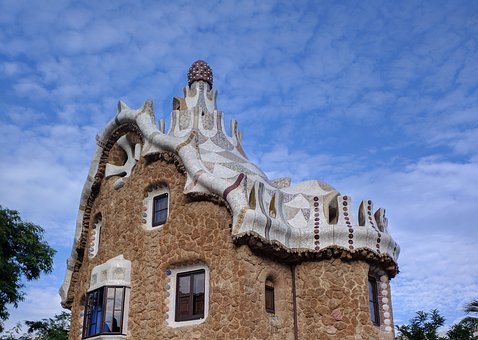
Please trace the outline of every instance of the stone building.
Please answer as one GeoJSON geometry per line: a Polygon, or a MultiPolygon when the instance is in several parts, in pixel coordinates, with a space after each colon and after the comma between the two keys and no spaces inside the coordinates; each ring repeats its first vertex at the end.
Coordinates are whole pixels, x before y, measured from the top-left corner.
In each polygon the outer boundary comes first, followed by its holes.
{"type": "Polygon", "coordinates": [[[315,179],[292,185],[289,177],[271,180],[246,157],[236,121],[232,121],[229,135],[225,133],[223,113],[217,110],[212,71],[204,61],[197,61],[190,67],[183,97],[173,98],[170,126],[166,133],[163,120],[156,127],[152,104],[149,100],[140,109],[132,109],[120,102],[115,116],[97,137],[97,147],[82,194],[73,247],[64,283],[60,290],[63,306],[72,310],[70,338],[121,339],[393,339],[393,321],[389,281],[396,275],[399,247],[389,234],[384,208],[374,211],[370,200],[361,201],[358,211],[352,211],[351,197],[339,193],[329,185],[315,179]]]}

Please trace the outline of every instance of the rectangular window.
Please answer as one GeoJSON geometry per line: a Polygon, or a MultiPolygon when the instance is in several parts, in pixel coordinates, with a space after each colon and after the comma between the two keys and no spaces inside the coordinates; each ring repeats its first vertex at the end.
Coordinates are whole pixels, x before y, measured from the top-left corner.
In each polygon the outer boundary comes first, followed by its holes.
{"type": "Polygon", "coordinates": [[[205,281],[205,271],[203,270],[189,272],[177,274],[176,289],[176,310],[175,321],[184,321],[204,318],[205,281]]]}
{"type": "Polygon", "coordinates": [[[266,284],[265,289],[265,307],[267,312],[270,313],[275,313],[274,291],[274,287],[266,284]]]}
{"type": "Polygon", "coordinates": [[[163,224],[166,222],[168,213],[168,194],[166,193],[154,197],[153,204],[153,214],[152,225],[154,226],[158,226],[163,224]]]}
{"type": "Polygon", "coordinates": [[[369,276],[368,280],[369,300],[370,318],[372,322],[376,325],[379,325],[379,311],[378,304],[377,283],[375,279],[376,278],[370,277],[369,276]]]}
{"type": "Polygon", "coordinates": [[[83,332],[83,338],[85,338],[101,334],[122,334],[123,314],[124,309],[125,287],[102,287],[88,293],[86,298],[85,313],[83,332]]]}

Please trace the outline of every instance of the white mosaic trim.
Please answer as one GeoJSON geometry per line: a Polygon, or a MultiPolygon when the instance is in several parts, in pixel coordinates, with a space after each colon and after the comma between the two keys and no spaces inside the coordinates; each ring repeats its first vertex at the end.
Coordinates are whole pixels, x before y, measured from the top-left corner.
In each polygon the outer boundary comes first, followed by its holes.
{"type": "Polygon", "coordinates": [[[89,259],[93,258],[97,255],[99,248],[100,243],[100,239],[102,223],[102,219],[101,217],[97,217],[94,224],[92,229],[92,233],[90,245],[88,252],[89,259]]]}
{"type": "Polygon", "coordinates": [[[209,270],[206,264],[198,263],[199,264],[188,265],[167,269],[165,273],[166,275],[166,296],[165,303],[166,307],[165,312],[166,325],[173,328],[195,325],[203,323],[208,318],[209,300],[209,287],[210,277],[209,270]],[[198,270],[205,270],[205,284],[204,307],[204,318],[186,321],[175,321],[176,309],[176,292],[177,274],[198,270]]]}
{"type": "Polygon", "coordinates": [[[382,330],[389,333],[393,332],[393,325],[391,313],[391,308],[389,298],[389,278],[385,275],[380,275],[380,283],[377,282],[377,289],[380,293],[381,298],[379,302],[381,313],[383,316],[383,321],[381,322],[382,330]]]}
{"type": "Polygon", "coordinates": [[[143,209],[142,224],[144,229],[149,230],[156,230],[161,228],[164,224],[153,227],[153,205],[155,197],[167,193],[168,195],[168,205],[166,222],[169,217],[170,205],[170,197],[169,188],[165,185],[152,185],[147,189],[143,203],[143,209]]]}
{"type": "Polygon", "coordinates": [[[380,330],[389,333],[393,333],[393,322],[392,309],[390,299],[390,282],[388,277],[384,271],[376,267],[370,267],[369,275],[376,279],[378,304],[379,310],[380,330]]]}
{"type": "Polygon", "coordinates": [[[141,149],[141,144],[135,144],[134,147],[132,146],[125,135],[117,139],[117,144],[123,149],[126,154],[127,158],[125,164],[120,166],[111,164],[106,164],[105,173],[105,179],[114,176],[119,176],[121,177],[114,182],[114,189],[119,189],[125,184],[124,179],[130,176],[132,171],[140,157],[141,149]]]}

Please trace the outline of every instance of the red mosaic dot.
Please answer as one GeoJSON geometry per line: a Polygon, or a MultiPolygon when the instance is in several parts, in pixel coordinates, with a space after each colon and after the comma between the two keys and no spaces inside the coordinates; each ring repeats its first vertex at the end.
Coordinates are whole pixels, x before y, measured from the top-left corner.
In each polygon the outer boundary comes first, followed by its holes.
{"type": "Polygon", "coordinates": [[[369,207],[366,209],[371,210],[371,206],[367,206],[369,207]]]}
{"type": "Polygon", "coordinates": [[[347,211],[347,207],[343,207],[343,211],[347,211]]]}
{"type": "Polygon", "coordinates": [[[343,200],[347,200],[349,198],[347,196],[343,196],[343,200]]]}
{"type": "Polygon", "coordinates": [[[319,232],[318,228],[317,230],[316,228],[314,231],[315,234],[318,234],[319,232]]]}
{"type": "Polygon", "coordinates": [[[353,238],[353,234],[349,234],[348,236],[351,240],[353,238]]]}
{"type": "Polygon", "coordinates": [[[315,217],[319,217],[319,214],[317,213],[314,214],[315,217]]]}
{"type": "Polygon", "coordinates": [[[353,240],[349,240],[348,242],[349,244],[353,244],[353,240]]]}
{"type": "Polygon", "coordinates": [[[349,230],[350,233],[353,233],[354,230],[351,228],[349,230]]]}
{"type": "Polygon", "coordinates": [[[315,212],[319,212],[319,209],[317,208],[314,209],[315,212]]]}
{"type": "Polygon", "coordinates": [[[314,204],[315,207],[318,207],[319,205],[316,201],[314,204]]]}
{"type": "Polygon", "coordinates": [[[320,241],[315,241],[315,245],[319,245],[320,243],[320,241]]]}

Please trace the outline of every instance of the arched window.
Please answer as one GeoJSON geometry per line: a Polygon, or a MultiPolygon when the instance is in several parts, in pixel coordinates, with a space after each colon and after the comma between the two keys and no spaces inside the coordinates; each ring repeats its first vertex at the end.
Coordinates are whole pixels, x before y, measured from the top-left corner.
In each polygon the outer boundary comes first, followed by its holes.
{"type": "Polygon", "coordinates": [[[168,214],[168,193],[164,193],[154,197],[153,201],[152,222],[152,227],[163,225],[166,221],[168,214]]]}
{"type": "Polygon", "coordinates": [[[380,325],[379,308],[378,303],[378,299],[377,282],[375,278],[369,275],[368,280],[369,304],[370,316],[371,321],[376,325],[380,325]]]}
{"type": "Polygon", "coordinates": [[[274,285],[272,280],[271,279],[267,279],[265,283],[265,308],[268,313],[275,314],[275,304],[274,289],[274,285]]]}
{"type": "Polygon", "coordinates": [[[147,230],[151,230],[159,228],[163,226],[167,221],[169,213],[169,202],[170,196],[169,191],[167,185],[161,184],[149,186],[147,190],[144,201],[143,216],[143,227],[147,230]]]}

